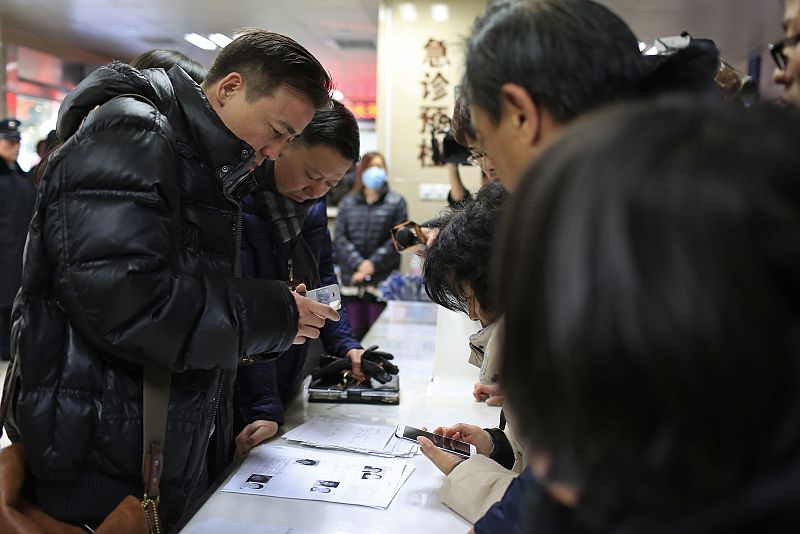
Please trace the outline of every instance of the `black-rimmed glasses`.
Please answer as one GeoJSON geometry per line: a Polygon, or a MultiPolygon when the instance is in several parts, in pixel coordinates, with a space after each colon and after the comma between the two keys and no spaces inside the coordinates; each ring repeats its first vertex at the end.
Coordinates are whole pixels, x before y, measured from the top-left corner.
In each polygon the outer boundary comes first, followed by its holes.
{"type": "Polygon", "coordinates": [[[784,51],[785,47],[791,47],[797,45],[800,40],[800,33],[796,34],[796,35],[786,38],[775,43],[770,43],[768,46],[770,53],[776,64],[780,70],[785,70],[788,62],[788,59],[784,51]]]}

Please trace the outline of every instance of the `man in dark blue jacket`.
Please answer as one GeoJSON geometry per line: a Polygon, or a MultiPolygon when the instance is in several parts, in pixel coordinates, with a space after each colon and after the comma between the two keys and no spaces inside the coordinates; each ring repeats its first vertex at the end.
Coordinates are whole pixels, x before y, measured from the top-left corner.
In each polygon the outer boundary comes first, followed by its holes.
{"type": "MultiPolygon", "coordinates": [[[[242,269],[245,277],[285,281],[291,288],[302,283],[309,289],[336,283],[331,238],[327,225],[325,194],[341,180],[357,161],[359,154],[359,132],[355,117],[341,104],[335,101],[331,109],[318,111],[300,136],[287,147],[276,161],[260,168],[257,175],[262,189],[244,201],[244,236],[242,248],[242,269]]],[[[284,406],[295,394],[303,377],[302,373],[308,350],[307,346],[295,346],[275,361],[257,363],[241,368],[236,383],[236,402],[244,427],[236,439],[236,455],[242,457],[254,446],[273,436],[284,421],[284,406]]],[[[351,331],[345,312],[341,309],[341,320],[336,323],[328,323],[321,330],[322,345],[330,355],[350,358],[355,374],[361,374],[361,355],[365,352],[351,331]]]]}

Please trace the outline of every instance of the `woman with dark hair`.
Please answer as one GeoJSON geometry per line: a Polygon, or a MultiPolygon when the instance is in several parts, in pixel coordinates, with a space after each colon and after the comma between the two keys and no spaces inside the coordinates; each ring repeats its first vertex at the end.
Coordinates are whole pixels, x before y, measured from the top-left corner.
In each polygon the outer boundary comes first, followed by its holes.
{"type": "MultiPolygon", "coordinates": [[[[503,399],[498,382],[500,378],[497,349],[497,333],[501,323],[497,299],[490,284],[489,267],[491,263],[493,242],[507,194],[501,183],[489,183],[480,189],[475,197],[464,202],[461,208],[443,217],[438,236],[430,245],[423,267],[423,278],[427,293],[434,302],[448,309],[465,313],[473,320],[480,322],[482,329],[470,337],[470,363],[480,368],[479,379],[473,392],[476,400],[484,400],[491,405],[502,405],[503,399]]],[[[500,427],[483,429],[475,425],[461,423],[445,428],[437,428],[433,432],[473,444],[478,454],[464,461],[437,448],[428,439],[420,438],[422,452],[447,476],[439,492],[442,501],[470,522],[475,522],[496,502],[500,500],[510,483],[524,469],[526,460],[522,447],[501,415],[500,427]]]]}
{"type": "Polygon", "coordinates": [[[775,112],[738,110],[678,101],[643,102],[603,113],[574,126],[524,174],[513,200],[500,241],[497,288],[505,312],[503,386],[540,484],[527,498],[531,532],[797,532],[800,525],[800,227],[800,128],[775,112]]]}
{"type": "Polygon", "coordinates": [[[369,152],[363,156],[357,168],[353,191],[339,203],[335,229],[335,246],[337,263],[340,267],[342,283],[352,288],[343,288],[343,301],[353,330],[360,340],[377,319],[386,304],[377,300],[377,284],[387,278],[389,274],[400,266],[400,256],[393,247],[390,232],[393,227],[407,220],[407,208],[405,199],[399,194],[389,190],[387,166],[383,157],[379,152],[369,152]]]}
{"type": "Polygon", "coordinates": [[[480,385],[492,385],[498,383],[499,375],[497,360],[486,356],[488,344],[500,316],[489,278],[489,268],[493,241],[507,193],[500,183],[489,183],[480,189],[476,196],[464,202],[460,209],[445,215],[438,221],[441,225],[437,239],[431,242],[423,264],[423,280],[426,291],[432,301],[450,310],[465,313],[471,320],[481,322],[482,329],[470,338],[471,352],[470,363],[480,368],[479,379],[475,392],[476,400],[487,400],[489,404],[502,404],[502,400],[494,402],[482,395],[480,385]]]}

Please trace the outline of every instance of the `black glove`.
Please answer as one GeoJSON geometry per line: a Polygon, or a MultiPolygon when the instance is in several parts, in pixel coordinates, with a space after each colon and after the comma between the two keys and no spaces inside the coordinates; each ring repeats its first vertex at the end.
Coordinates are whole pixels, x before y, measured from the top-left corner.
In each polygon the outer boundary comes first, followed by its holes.
{"type": "Polygon", "coordinates": [[[364,374],[375,379],[384,385],[391,380],[391,375],[397,375],[399,371],[398,367],[389,361],[395,359],[392,354],[377,350],[379,346],[373,345],[365,350],[362,356],[362,370],[364,374]]]}
{"type": "MultiPolygon", "coordinates": [[[[400,370],[390,361],[394,358],[392,354],[376,350],[379,346],[372,346],[365,350],[362,356],[362,370],[365,375],[374,379],[383,384],[391,380],[391,375],[396,375],[400,370]]],[[[320,368],[312,372],[312,379],[322,378],[325,383],[333,385],[342,382],[343,372],[352,370],[351,361],[347,358],[343,358],[322,354],[320,358],[320,368]]]]}
{"type": "Polygon", "coordinates": [[[351,370],[351,364],[349,359],[337,357],[324,353],[320,355],[320,367],[312,372],[312,379],[321,379],[325,385],[334,385],[342,382],[343,375],[344,371],[351,370]]]}

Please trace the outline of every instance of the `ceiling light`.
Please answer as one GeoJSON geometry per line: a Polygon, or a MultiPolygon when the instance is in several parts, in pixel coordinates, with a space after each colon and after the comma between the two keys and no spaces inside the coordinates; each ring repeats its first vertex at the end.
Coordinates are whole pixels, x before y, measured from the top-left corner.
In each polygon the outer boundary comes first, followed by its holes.
{"type": "Polygon", "coordinates": [[[647,47],[647,44],[644,42],[640,41],[639,44],[639,48],[640,52],[644,52],[647,47]]]}
{"type": "Polygon", "coordinates": [[[213,33],[208,36],[208,39],[221,48],[223,48],[233,41],[231,38],[223,34],[219,33],[213,33]]]}
{"type": "Polygon", "coordinates": [[[652,56],[653,55],[658,55],[658,49],[654,46],[644,52],[644,55],[652,56]]]}
{"type": "Polygon", "coordinates": [[[185,35],[184,34],[184,39],[194,45],[202,49],[207,50],[214,50],[218,47],[215,43],[204,37],[196,33],[190,33],[185,35]]]}
{"type": "Polygon", "coordinates": [[[447,4],[438,3],[431,6],[431,16],[434,21],[441,22],[446,22],[449,18],[449,9],[447,4]]]}
{"type": "Polygon", "coordinates": [[[336,89],[331,92],[331,98],[337,101],[341,101],[344,97],[343,93],[340,90],[336,89]]]}
{"type": "Polygon", "coordinates": [[[437,22],[446,22],[450,17],[450,8],[445,4],[433,4],[431,7],[431,18],[437,22]]]}
{"type": "Polygon", "coordinates": [[[401,18],[406,21],[415,21],[417,18],[417,13],[416,8],[413,4],[409,3],[402,3],[399,7],[401,18]]]}

